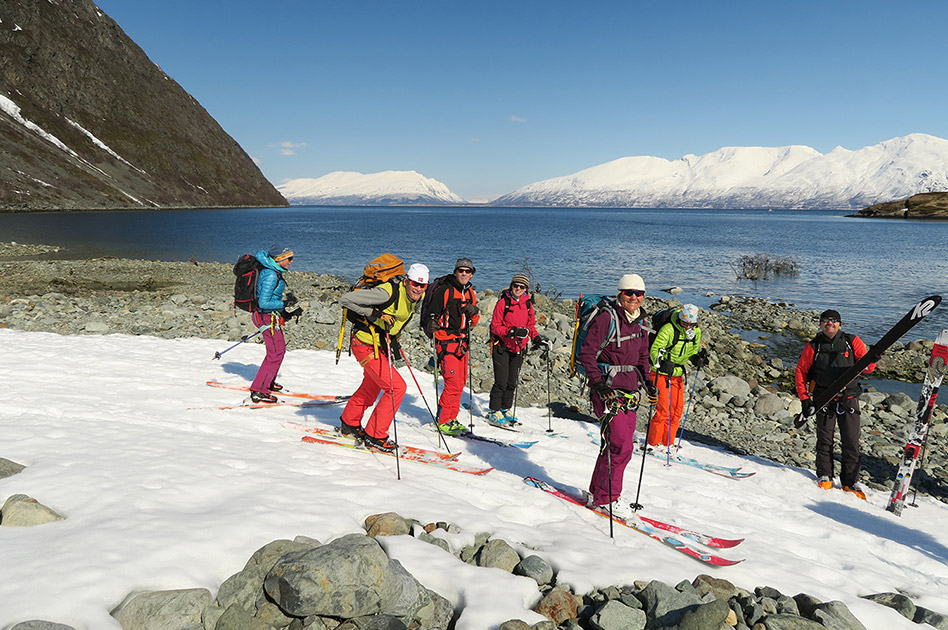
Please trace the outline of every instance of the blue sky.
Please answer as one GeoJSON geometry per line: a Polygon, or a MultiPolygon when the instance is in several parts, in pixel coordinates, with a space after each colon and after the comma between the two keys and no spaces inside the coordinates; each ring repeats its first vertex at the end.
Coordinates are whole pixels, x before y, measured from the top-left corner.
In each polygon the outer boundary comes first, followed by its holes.
{"type": "Polygon", "coordinates": [[[332,2],[287,0],[100,0],[96,2],[156,63],[195,97],[253,158],[274,185],[295,177],[318,177],[333,171],[413,170],[439,180],[467,200],[488,200],[533,182],[570,173],[625,156],[650,155],[673,159],[730,146],[780,146],[803,143],[825,153],[838,145],[852,150],[917,131],[948,138],[948,45],[944,33],[948,2],[677,2],[493,2],[332,2]]]}

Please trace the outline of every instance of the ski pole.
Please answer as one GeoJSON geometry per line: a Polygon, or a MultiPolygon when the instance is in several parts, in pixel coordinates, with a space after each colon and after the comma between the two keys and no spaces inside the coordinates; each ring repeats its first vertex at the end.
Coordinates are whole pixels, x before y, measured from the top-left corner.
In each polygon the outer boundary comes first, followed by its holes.
{"type": "Polygon", "coordinates": [[[467,342],[467,350],[466,354],[468,379],[469,397],[469,403],[470,420],[469,427],[472,433],[473,431],[473,427],[474,395],[472,383],[472,376],[471,355],[472,347],[470,343],[470,325],[467,320],[465,323],[465,328],[464,341],[467,342]]]}
{"type": "Polygon", "coordinates": [[[552,425],[551,427],[552,419],[551,392],[551,359],[549,349],[546,349],[546,355],[548,367],[547,374],[548,407],[548,426],[547,433],[552,433],[552,425]]]}
{"type": "Polygon", "coordinates": [[[441,440],[449,454],[451,452],[441,431],[440,426],[437,422],[433,413],[432,412],[428,403],[409,363],[403,349],[400,348],[401,355],[417,388],[430,415],[436,427],[441,440]]]}
{"type": "Polygon", "coordinates": [[[398,445],[397,430],[396,411],[393,374],[393,358],[391,348],[390,332],[386,331],[386,338],[387,352],[389,367],[389,384],[391,397],[392,411],[392,423],[391,425],[396,446],[395,450],[396,462],[397,480],[400,480],[400,457],[398,445]]]}
{"type": "Polygon", "coordinates": [[[639,499],[644,471],[645,462],[648,446],[648,437],[652,420],[652,413],[653,407],[650,402],[648,409],[648,413],[649,419],[646,428],[646,438],[643,443],[643,451],[642,460],[635,501],[631,506],[634,511],[638,511],[644,507],[639,501],[639,499]]]}
{"type": "Polygon", "coordinates": [[[667,443],[666,466],[670,468],[670,456],[672,440],[671,437],[671,426],[672,404],[672,386],[671,381],[672,375],[668,374],[666,378],[666,382],[668,389],[668,395],[667,426],[666,437],[667,443]]]}
{"type": "Polygon", "coordinates": [[[685,414],[679,430],[678,441],[676,448],[680,449],[683,432],[690,410],[696,385],[701,368],[698,366],[693,377],[693,384],[690,392],[685,414]]]}
{"type": "Polygon", "coordinates": [[[516,422],[517,403],[519,388],[519,375],[522,368],[523,362],[523,354],[526,348],[517,354],[517,356],[520,363],[518,367],[518,375],[517,382],[515,385],[513,403],[512,416],[516,422]]]}
{"type": "Polygon", "coordinates": [[[440,359],[437,348],[437,341],[432,337],[434,356],[434,368],[433,372],[434,380],[434,392],[437,403],[436,425],[440,433],[440,417],[442,408],[439,395],[438,394],[438,381],[439,363],[440,359]]]}
{"type": "Polygon", "coordinates": [[[215,352],[212,360],[220,359],[223,354],[233,349],[247,341],[262,333],[259,329],[257,332],[251,335],[246,335],[241,337],[241,341],[237,343],[223,351],[219,352],[215,352]]]}
{"type": "Polygon", "coordinates": [[[609,425],[611,421],[610,412],[607,406],[605,414],[600,420],[601,424],[601,439],[603,447],[606,453],[607,463],[607,485],[609,500],[610,539],[614,539],[614,534],[613,530],[614,526],[613,503],[612,473],[611,450],[609,440],[610,433],[609,429],[609,425]]]}

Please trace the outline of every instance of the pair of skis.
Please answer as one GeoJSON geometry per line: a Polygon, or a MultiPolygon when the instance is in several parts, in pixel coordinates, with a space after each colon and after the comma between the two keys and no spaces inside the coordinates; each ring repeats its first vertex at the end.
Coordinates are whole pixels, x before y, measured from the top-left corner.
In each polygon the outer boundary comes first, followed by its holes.
{"type": "Polygon", "coordinates": [[[931,418],[936,402],[939,388],[944,377],[946,360],[948,360],[948,330],[944,330],[936,337],[915,413],[911,434],[906,444],[886,510],[897,515],[901,515],[914,472],[925,444],[931,418]]]}
{"type": "MultiPolygon", "coordinates": [[[[475,475],[483,475],[489,473],[495,467],[481,468],[467,466],[456,461],[461,453],[448,453],[416,447],[399,445],[397,456],[404,460],[413,461],[459,472],[475,475]]],[[[344,436],[332,429],[305,425],[299,423],[291,422],[286,426],[308,433],[302,437],[302,441],[314,444],[330,445],[395,457],[397,453],[378,450],[365,445],[353,438],[344,436]]]]}
{"type": "MultiPolygon", "coordinates": [[[[613,521],[641,533],[701,562],[716,566],[731,566],[743,561],[724,558],[712,552],[700,549],[693,542],[712,549],[731,548],[741,543],[744,539],[729,539],[711,536],[653,519],[640,516],[628,521],[613,515],[613,521]]],[[[587,506],[583,498],[534,477],[526,477],[523,482],[566,501],[585,508],[605,518],[610,518],[608,507],[596,506],[587,506]]]]}

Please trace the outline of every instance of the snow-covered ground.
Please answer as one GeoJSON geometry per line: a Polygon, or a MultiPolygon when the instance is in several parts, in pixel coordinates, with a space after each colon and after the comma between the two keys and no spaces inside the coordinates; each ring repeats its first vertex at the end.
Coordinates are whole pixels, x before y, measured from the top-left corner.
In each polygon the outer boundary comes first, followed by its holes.
{"type": "MultiPolygon", "coordinates": [[[[634,531],[619,527],[610,541],[608,520],[525,485],[520,479],[530,474],[574,490],[586,487],[597,450],[587,434],[592,424],[553,418],[553,429],[569,438],[548,437],[546,409],[519,409],[526,431],[540,441],[528,451],[451,439],[463,462],[496,466],[487,476],[472,476],[402,460],[398,480],[394,458],[303,442],[293,423],[336,425],[340,407],[217,410],[217,406],[240,402],[243,393],[206,387],[205,380],[249,383],[263,354],[262,346],[244,345],[212,361],[212,355],[231,344],[222,341],[121,336],[62,336],[0,329],[0,456],[28,466],[23,472],[0,481],[0,502],[15,493],[27,494],[67,517],[64,521],[33,527],[0,527],[0,627],[36,617],[91,630],[120,627],[108,614],[132,591],[203,587],[215,592],[223,580],[241,569],[252,552],[273,539],[305,535],[324,541],[359,530],[366,515],[392,510],[423,522],[447,519],[464,529],[452,542],[467,545],[479,531],[534,549],[578,592],[639,579],[660,579],[672,585],[705,572],[748,589],[767,584],[790,596],[803,591],[824,600],[842,600],[867,627],[876,629],[919,628],[894,611],[858,597],[898,589],[929,609],[948,613],[948,506],[922,497],[899,518],[883,510],[887,494],[870,491],[867,503],[843,492],[816,489],[812,473],[687,443],[684,455],[757,472],[752,478],[734,480],[648,458],[641,493],[645,515],[726,537],[747,537],[744,543],[720,555],[747,560],[731,568],[708,567],[634,531]]],[[[402,536],[381,541],[425,586],[464,606],[458,629],[485,630],[513,617],[536,623],[541,617],[528,610],[540,597],[532,580],[464,564],[432,545],[402,536]]],[[[361,380],[361,370],[349,356],[334,366],[334,354],[326,351],[294,351],[286,356],[280,380],[289,390],[349,395],[361,380]]],[[[438,437],[427,429],[431,419],[406,369],[401,368],[410,388],[397,420],[399,442],[434,449],[438,437]]],[[[626,474],[626,488],[634,494],[641,459],[634,459],[626,474]]],[[[430,404],[434,400],[431,377],[416,370],[430,404]]],[[[504,439],[513,435],[477,422],[475,430],[504,439]]],[[[486,395],[477,395],[475,409],[486,409],[486,395]]]]}

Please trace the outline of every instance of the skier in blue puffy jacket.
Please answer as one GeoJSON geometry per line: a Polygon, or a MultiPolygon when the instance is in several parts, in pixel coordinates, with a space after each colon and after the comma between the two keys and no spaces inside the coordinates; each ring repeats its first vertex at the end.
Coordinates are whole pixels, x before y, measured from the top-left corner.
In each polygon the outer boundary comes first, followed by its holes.
{"type": "Polygon", "coordinates": [[[273,246],[269,251],[260,250],[254,255],[263,267],[258,276],[256,291],[257,308],[252,314],[252,320],[255,326],[262,331],[262,337],[267,350],[266,355],[251,386],[251,400],[256,403],[261,402],[272,403],[278,401],[270,392],[282,390],[282,386],[274,382],[284,358],[286,346],[283,330],[286,318],[300,315],[300,309],[289,313],[285,309],[295,304],[298,300],[290,291],[284,299],[285,282],[282,275],[294,260],[293,249],[273,246]]]}

